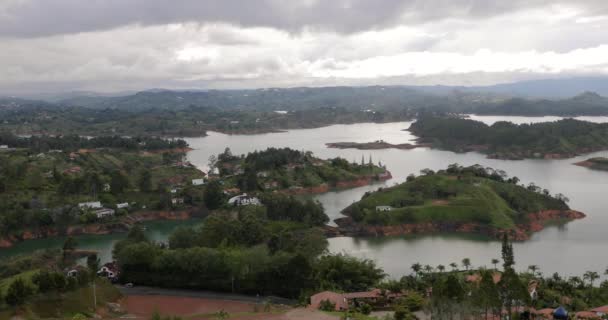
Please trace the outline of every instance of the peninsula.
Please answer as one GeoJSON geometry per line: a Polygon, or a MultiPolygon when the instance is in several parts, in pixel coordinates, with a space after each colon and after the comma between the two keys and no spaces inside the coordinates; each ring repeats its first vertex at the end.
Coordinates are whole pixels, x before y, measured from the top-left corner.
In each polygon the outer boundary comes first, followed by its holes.
{"type": "Polygon", "coordinates": [[[410,126],[409,131],[419,137],[418,143],[427,143],[435,148],[459,152],[477,151],[485,154],[490,158],[516,160],[529,158],[546,159],[560,159],[569,158],[582,154],[608,149],[608,123],[595,123],[571,119],[567,119],[551,122],[518,125],[508,122],[498,122],[490,126],[478,121],[453,117],[422,116],[410,126]]]}
{"type": "Polygon", "coordinates": [[[378,140],[373,142],[360,143],[354,142],[344,142],[328,143],[325,145],[329,148],[346,149],[373,150],[382,149],[392,149],[390,148],[406,150],[413,149],[418,147],[422,147],[424,145],[415,145],[407,143],[397,144],[392,144],[382,140],[378,140]]]}
{"type": "Polygon", "coordinates": [[[596,158],[591,158],[584,161],[578,162],[574,164],[576,165],[596,170],[608,171],[608,158],[604,157],[594,157],[596,158]]]}

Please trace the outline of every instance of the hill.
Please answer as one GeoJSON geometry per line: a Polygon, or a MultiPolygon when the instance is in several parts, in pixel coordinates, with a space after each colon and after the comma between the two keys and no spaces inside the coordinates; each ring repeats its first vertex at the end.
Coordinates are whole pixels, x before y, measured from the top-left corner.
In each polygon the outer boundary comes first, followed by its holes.
{"type": "Polygon", "coordinates": [[[489,158],[510,159],[539,158],[551,159],[556,158],[567,158],[586,153],[608,149],[608,125],[568,119],[552,122],[518,125],[508,122],[497,122],[490,126],[478,121],[451,117],[421,116],[408,130],[420,138],[417,140],[421,143],[429,143],[434,147],[458,152],[477,151],[487,154],[489,158]]]}
{"type": "Polygon", "coordinates": [[[342,232],[360,234],[402,234],[422,232],[462,232],[479,233],[495,237],[505,233],[516,239],[525,240],[530,232],[542,229],[542,225],[549,220],[582,218],[583,214],[570,210],[563,195],[551,196],[548,190],[544,190],[532,184],[526,187],[518,184],[519,178],[507,178],[505,172],[479,166],[463,167],[452,165],[448,169],[435,172],[426,169],[423,175],[416,177],[410,176],[407,182],[367,194],[359,201],[346,208],[344,212],[348,217],[335,220],[342,232]]]}

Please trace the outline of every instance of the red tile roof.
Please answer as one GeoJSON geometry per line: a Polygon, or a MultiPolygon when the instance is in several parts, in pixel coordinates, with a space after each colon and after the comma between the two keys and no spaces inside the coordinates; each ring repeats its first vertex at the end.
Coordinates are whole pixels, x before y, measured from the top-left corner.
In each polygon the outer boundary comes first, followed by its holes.
{"type": "Polygon", "coordinates": [[[604,306],[592,309],[591,311],[595,312],[608,313],[608,305],[606,305],[604,306]]]}
{"type": "Polygon", "coordinates": [[[588,311],[581,311],[576,313],[576,318],[581,319],[579,318],[590,319],[597,319],[601,318],[594,312],[588,311]]]}

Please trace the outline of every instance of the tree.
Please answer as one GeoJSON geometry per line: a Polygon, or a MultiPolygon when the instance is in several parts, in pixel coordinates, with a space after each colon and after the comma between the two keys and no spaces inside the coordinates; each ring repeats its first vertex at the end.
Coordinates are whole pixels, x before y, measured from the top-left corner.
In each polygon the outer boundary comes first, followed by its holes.
{"type": "Polygon", "coordinates": [[[584,273],[583,278],[584,279],[589,281],[589,287],[592,288],[595,281],[600,278],[599,274],[597,272],[593,271],[588,271],[584,273]]]}
{"type": "Polygon", "coordinates": [[[141,175],[138,184],[140,191],[145,192],[150,192],[152,189],[152,179],[151,174],[149,170],[144,170],[141,175]]]}
{"type": "Polygon", "coordinates": [[[514,259],[513,250],[512,244],[509,241],[507,234],[503,234],[502,245],[502,249],[503,267],[505,271],[508,269],[512,268],[515,263],[514,259]]]}
{"type": "Polygon", "coordinates": [[[500,261],[499,260],[494,258],[494,259],[491,260],[491,262],[494,266],[494,269],[497,270],[497,265],[500,261]]]}
{"type": "Polygon", "coordinates": [[[473,291],[472,298],[473,303],[477,306],[483,310],[484,316],[488,320],[488,314],[493,310],[500,310],[501,304],[500,298],[499,294],[498,289],[494,282],[492,273],[486,270],[481,273],[481,281],[478,287],[473,291]]]}
{"type": "Polygon", "coordinates": [[[536,275],[536,271],[538,271],[538,266],[534,265],[529,265],[528,267],[528,271],[529,269],[533,277],[537,276],[536,275]]]}
{"type": "Polygon", "coordinates": [[[456,271],[458,266],[456,263],[453,262],[448,265],[452,268],[452,271],[456,271]]]}
{"type": "Polygon", "coordinates": [[[97,254],[92,254],[87,256],[87,265],[90,271],[94,274],[96,274],[99,269],[100,264],[100,260],[97,256],[97,254]]]}
{"type": "Polygon", "coordinates": [[[437,266],[437,269],[442,273],[444,272],[446,267],[445,266],[440,264],[440,265],[437,266]]]}
{"type": "Polygon", "coordinates": [[[111,173],[111,181],[110,183],[111,193],[115,195],[123,193],[128,187],[129,185],[129,181],[127,177],[121,172],[117,170],[116,170],[111,173]]]}
{"type": "Polygon", "coordinates": [[[28,286],[24,280],[20,277],[12,282],[8,288],[6,294],[5,298],[5,302],[9,305],[14,307],[22,305],[24,303],[28,296],[32,294],[33,292],[32,288],[28,286]]]}
{"type": "Polygon", "coordinates": [[[471,266],[471,260],[469,258],[465,258],[462,260],[462,264],[465,269],[466,270],[468,271],[471,266]]]}
{"type": "Polygon", "coordinates": [[[414,272],[416,277],[418,277],[418,275],[422,268],[422,265],[419,263],[415,263],[411,265],[411,268],[414,272]]]}
{"type": "Polygon", "coordinates": [[[207,184],[203,197],[206,207],[211,210],[217,209],[223,205],[224,199],[224,195],[219,181],[212,181],[207,184]]]}

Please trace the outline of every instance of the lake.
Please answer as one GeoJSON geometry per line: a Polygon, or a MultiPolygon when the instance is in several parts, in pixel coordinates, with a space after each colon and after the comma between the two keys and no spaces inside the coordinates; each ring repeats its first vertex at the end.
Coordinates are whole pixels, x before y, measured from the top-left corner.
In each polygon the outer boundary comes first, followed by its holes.
{"type": "MultiPolygon", "coordinates": [[[[386,165],[392,173],[394,178],[386,182],[359,188],[328,193],[315,196],[323,205],[332,220],[340,216],[340,211],[353,202],[359,200],[365,192],[404,181],[408,174],[418,174],[424,167],[436,170],[446,168],[449,164],[458,163],[465,166],[478,164],[504,170],[510,175],[518,176],[524,184],[532,182],[555,193],[562,193],[569,197],[571,207],[587,214],[588,218],[570,223],[551,226],[533,236],[531,240],[514,244],[517,267],[524,270],[530,264],[538,265],[545,274],[556,272],[570,275],[583,273],[588,270],[603,271],[608,267],[608,196],[608,172],[594,171],[571,164],[593,156],[608,156],[608,151],[565,160],[525,160],[517,161],[489,159],[478,153],[457,153],[421,148],[410,150],[387,149],[383,150],[331,149],[324,145],[330,142],[367,142],[377,140],[384,140],[391,143],[406,143],[416,138],[406,130],[412,122],[402,123],[337,125],[322,128],[293,130],[286,132],[251,135],[229,135],[212,132],[206,137],[186,139],[193,149],[188,155],[189,161],[206,171],[209,157],[222,152],[229,146],[235,155],[269,147],[289,147],[294,149],[312,151],[317,157],[328,158],[339,156],[351,161],[372,160],[386,165]]],[[[415,262],[432,265],[458,263],[464,258],[470,258],[473,264],[490,266],[490,259],[500,258],[500,242],[475,235],[420,235],[383,238],[360,238],[342,237],[329,239],[329,251],[334,252],[343,252],[359,257],[373,259],[393,278],[411,272],[410,267],[415,262]]],[[[102,250],[102,258],[109,258],[112,244],[125,235],[78,237],[82,248],[102,250]]],[[[491,124],[497,121],[512,121],[518,123],[527,123],[558,120],[558,117],[505,117],[472,115],[471,118],[491,124]]],[[[148,226],[148,232],[154,233],[154,240],[163,241],[178,222],[157,222],[148,226]]],[[[60,246],[60,239],[25,242],[8,251],[14,252],[26,252],[45,246],[60,246]]],[[[606,117],[587,119],[599,122],[608,122],[606,117]]],[[[0,249],[0,257],[10,255],[0,249]]]]}

